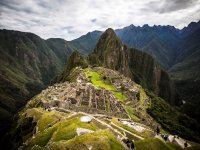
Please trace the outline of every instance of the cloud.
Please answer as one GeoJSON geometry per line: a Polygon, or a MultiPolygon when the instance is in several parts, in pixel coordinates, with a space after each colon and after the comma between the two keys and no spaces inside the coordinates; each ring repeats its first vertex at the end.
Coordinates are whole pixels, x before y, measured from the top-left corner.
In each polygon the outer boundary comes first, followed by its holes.
{"type": "Polygon", "coordinates": [[[197,4],[198,5],[199,5],[199,1],[197,0],[164,0],[162,1],[150,1],[148,5],[150,6],[151,10],[155,11],[156,12],[163,13],[167,13],[180,10],[186,9],[191,7],[197,4]]]}
{"type": "Polygon", "coordinates": [[[120,28],[132,24],[141,26],[145,24],[154,25],[172,25],[178,28],[184,27],[192,21],[198,21],[200,18],[200,0],[127,0],[58,0],[0,0],[0,28],[32,32],[44,38],[59,37],[67,40],[71,40],[89,32],[95,30],[104,30],[109,27],[115,28],[120,28]]]}
{"type": "Polygon", "coordinates": [[[97,21],[97,19],[92,19],[91,22],[93,22],[93,23],[97,21]]]}

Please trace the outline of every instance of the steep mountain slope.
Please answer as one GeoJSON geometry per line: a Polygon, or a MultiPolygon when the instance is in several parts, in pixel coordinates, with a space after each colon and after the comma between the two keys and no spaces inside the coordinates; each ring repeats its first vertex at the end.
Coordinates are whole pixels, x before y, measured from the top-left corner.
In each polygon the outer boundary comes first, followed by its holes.
{"type": "Polygon", "coordinates": [[[62,69],[63,69],[67,59],[68,59],[68,58],[76,48],[75,47],[70,45],[70,42],[67,41],[63,39],[55,38],[50,38],[52,39],[47,39],[46,42],[49,48],[52,49],[53,53],[54,52],[61,62],[62,69]]]}
{"type": "Polygon", "coordinates": [[[26,101],[36,94],[49,84],[52,79],[63,69],[66,60],[73,50],[64,46],[66,42],[64,40],[60,40],[60,42],[51,40],[45,41],[35,34],[16,31],[4,30],[0,30],[0,86],[0,110],[1,116],[0,120],[1,124],[0,131],[4,132],[6,128],[11,125],[10,121],[12,120],[12,114],[16,112],[19,108],[25,105],[26,101]],[[60,47],[64,47],[61,50],[60,47]]]}
{"type": "Polygon", "coordinates": [[[200,65],[200,26],[199,29],[195,30],[191,33],[186,36],[182,41],[182,45],[178,48],[179,54],[176,59],[175,64],[169,71],[172,75],[172,77],[178,80],[200,80],[200,69],[199,71],[200,65]]]}
{"type": "Polygon", "coordinates": [[[136,49],[131,48],[131,49],[124,45],[122,43],[116,35],[114,31],[111,29],[107,29],[102,35],[94,51],[90,56],[89,54],[89,60],[91,64],[95,64],[109,68],[120,72],[126,76],[131,77],[135,81],[151,91],[167,100],[172,104],[177,104],[178,102],[178,98],[177,100],[176,94],[173,83],[171,82],[169,77],[167,73],[162,70],[157,62],[149,55],[143,52],[136,49]]]}
{"type": "Polygon", "coordinates": [[[188,114],[190,116],[196,119],[200,122],[199,116],[200,114],[200,68],[200,22],[196,23],[191,23],[188,27],[188,28],[183,29],[187,31],[187,35],[185,32],[185,37],[183,38],[182,43],[178,50],[179,54],[177,58],[176,57],[176,62],[174,66],[169,70],[169,72],[171,76],[175,81],[179,92],[184,103],[183,108],[182,108],[184,112],[188,114]]]}
{"type": "Polygon", "coordinates": [[[77,50],[84,50],[84,54],[88,54],[93,50],[96,45],[98,41],[100,36],[103,33],[100,31],[92,31],[94,32],[90,32],[85,35],[82,36],[74,40],[70,41],[71,44],[75,46],[76,46],[77,50]]]}
{"type": "Polygon", "coordinates": [[[200,20],[197,22],[192,22],[187,26],[183,28],[180,32],[183,37],[185,37],[190,34],[196,30],[198,30],[200,27],[200,20]]]}

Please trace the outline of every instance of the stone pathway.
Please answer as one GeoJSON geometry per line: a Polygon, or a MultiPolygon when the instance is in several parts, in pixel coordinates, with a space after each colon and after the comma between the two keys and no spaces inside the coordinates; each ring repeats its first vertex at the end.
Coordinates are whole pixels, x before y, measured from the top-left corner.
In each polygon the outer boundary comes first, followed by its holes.
{"type": "Polygon", "coordinates": [[[139,132],[145,132],[143,131],[147,129],[143,127],[134,123],[126,121],[121,121],[122,124],[129,126],[129,127],[134,129],[135,130],[139,132]]]}
{"type": "Polygon", "coordinates": [[[144,139],[144,138],[129,131],[119,126],[118,126],[112,122],[111,121],[111,125],[112,125],[120,129],[121,130],[130,134],[133,136],[134,136],[142,140],[144,139]]]}
{"type": "Polygon", "coordinates": [[[93,131],[88,129],[82,128],[78,128],[77,127],[76,132],[78,136],[85,134],[95,132],[93,131]]]}

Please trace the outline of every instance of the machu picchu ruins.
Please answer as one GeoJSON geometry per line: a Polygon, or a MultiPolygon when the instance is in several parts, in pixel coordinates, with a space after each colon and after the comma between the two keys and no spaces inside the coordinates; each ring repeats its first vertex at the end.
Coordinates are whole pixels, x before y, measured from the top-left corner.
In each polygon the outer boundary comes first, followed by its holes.
{"type": "MultiPolygon", "coordinates": [[[[71,83],[67,81],[63,83],[57,83],[52,86],[50,86],[45,90],[43,90],[39,96],[40,97],[41,97],[43,107],[46,109],[50,109],[55,107],[67,109],[75,111],[82,111],[90,113],[97,113],[104,114],[110,116],[115,116],[128,117],[123,107],[112,92],[112,91],[108,90],[104,88],[97,88],[90,82],[90,78],[85,75],[87,74],[83,72],[77,77],[76,82],[71,83]]],[[[107,68],[106,73],[104,77],[110,78],[111,75],[113,79],[113,85],[116,89],[116,91],[121,92],[121,86],[123,86],[125,91],[124,95],[127,95],[130,100],[131,103],[137,103],[137,98],[138,92],[137,90],[133,88],[135,83],[129,79],[127,79],[112,71],[108,69],[107,68]],[[114,77],[113,73],[117,74],[114,77]],[[117,78],[122,78],[120,79],[117,78]]],[[[98,68],[94,68],[95,71],[98,68]]],[[[77,68],[78,69],[82,70],[83,69],[77,68]]]]}

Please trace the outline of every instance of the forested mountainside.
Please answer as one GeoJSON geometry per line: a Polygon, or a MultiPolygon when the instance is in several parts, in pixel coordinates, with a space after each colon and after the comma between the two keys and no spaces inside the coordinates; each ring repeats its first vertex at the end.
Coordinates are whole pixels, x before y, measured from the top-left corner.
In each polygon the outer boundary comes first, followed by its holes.
{"type": "Polygon", "coordinates": [[[45,40],[34,34],[16,31],[6,30],[0,30],[0,53],[1,51],[0,60],[0,98],[1,127],[0,128],[1,132],[5,132],[7,128],[11,125],[13,115],[17,110],[25,105],[28,99],[29,99],[43,89],[52,81],[54,77],[60,73],[64,66],[68,57],[73,51],[74,47],[68,44],[66,40],[60,39],[51,39],[45,40]]]}

